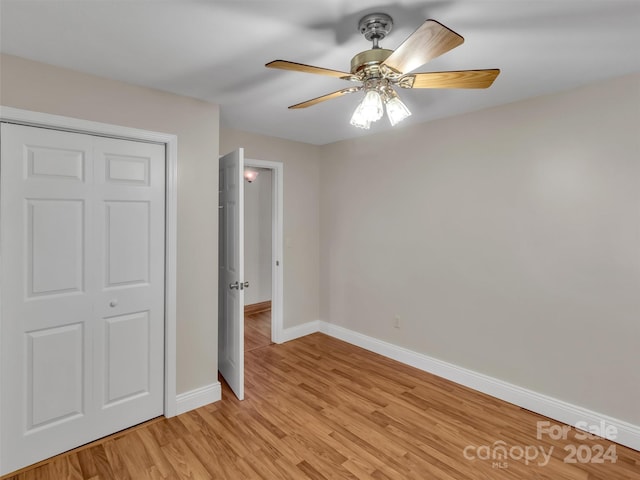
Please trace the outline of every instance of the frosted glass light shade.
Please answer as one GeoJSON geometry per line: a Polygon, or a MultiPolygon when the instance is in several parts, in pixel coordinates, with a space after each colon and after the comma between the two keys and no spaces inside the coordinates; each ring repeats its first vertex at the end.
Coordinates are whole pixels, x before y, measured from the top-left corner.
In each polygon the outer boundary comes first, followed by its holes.
{"type": "Polygon", "coordinates": [[[364,129],[369,129],[371,122],[366,116],[364,112],[362,107],[362,103],[357,107],[352,116],[350,121],[351,125],[364,129]]]}
{"type": "Polygon", "coordinates": [[[383,115],[383,105],[381,95],[375,90],[368,90],[362,102],[358,108],[362,107],[363,115],[371,122],[379,120],[383,115]]]}
{"type": "Polygon", "coordinates": [[[369,129],[372,122],[379,120],[383,115],[383,105],[381,95],[375,90],[369,90],[362,101],[355,110],[350,122],[353,125],[359,128],[369,129]]]}
{"type": "Polygon", "coordinates": [[[386,101],[386,109],[387,115],[392,126],[394,126],[398,123],[406,118],[411,115],[411,113],[404,103],[400,100],[398,96],[394,96],[386,101]]]}

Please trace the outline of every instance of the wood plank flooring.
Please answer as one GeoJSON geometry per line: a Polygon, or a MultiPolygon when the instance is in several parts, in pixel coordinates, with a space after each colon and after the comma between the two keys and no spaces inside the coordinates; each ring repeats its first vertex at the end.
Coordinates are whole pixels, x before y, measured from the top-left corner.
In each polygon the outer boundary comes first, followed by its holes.
{"type": "Polygon", "coordinates": [[[245,317],[249,315],[254,315],[258,313],[267,312],[271,311],[271,300],[266,301],[247,305],[244,306],[244,311],[245,317]]]}
{"type": "Polygon", "coordinates": [[[495,480],[510,479],[587,480],[640,480],[640,452],[603,440],[577,440],[573,429],[566,440],[551,440],[548,435],[536,439],[536,421],[554,421],[318,333],[280,345],[268,345],[246,353],[246,399],[239,403],[224,384],[221,401],[170,419],[155,420],[51,460],[8,478],[12,480],[71,479],[109,480],[168,479],[310,479],[495,480]],[[594,458],[600,449],[616,448],[616,463],[566,463],[574,446],[594,458]],[[529,447],[552,452],[548,464],[540,467],[541,456],[528,462],[519,456],[529,447]],[[489,449],[499,445],[494,442],[502,442],[513,454],[504,460],[483,459],[489,449]]]}
{"type": "Polygon", "coordinates": [[[271,344],[271,311],[269,310],[249,315],[245,313],[244,327],[245,325],[245,353],[271,344]]]}

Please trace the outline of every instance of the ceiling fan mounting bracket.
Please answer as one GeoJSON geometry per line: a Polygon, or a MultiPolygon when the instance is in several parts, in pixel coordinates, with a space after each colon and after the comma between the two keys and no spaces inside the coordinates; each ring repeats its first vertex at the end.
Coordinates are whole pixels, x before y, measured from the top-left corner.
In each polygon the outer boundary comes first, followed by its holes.
{"type": "Polygon", "coordinates": [[[360,19],[358,28],[360,32],[368,41],[372,41],[374,49],[380,48],[377,43],[386,37],[393,27],[393,20],[389,15],[382,13],[373,13],[367,15],[360,19]]]}

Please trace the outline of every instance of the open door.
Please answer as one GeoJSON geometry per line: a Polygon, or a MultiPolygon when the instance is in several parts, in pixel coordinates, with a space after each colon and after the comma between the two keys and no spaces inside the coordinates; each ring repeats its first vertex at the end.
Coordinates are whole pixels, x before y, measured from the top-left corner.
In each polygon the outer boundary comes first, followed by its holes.
{"type": "Polygon", "coordinates": [[[219,161],[219,284],[218,292],[219,304],[218,357],[219,371],[240,401],[244,399],[244,288],[249,287],[244,282],[244,187],[243,182],[244,160],[244,152],[242,148],[221,157],[219,161]]]}

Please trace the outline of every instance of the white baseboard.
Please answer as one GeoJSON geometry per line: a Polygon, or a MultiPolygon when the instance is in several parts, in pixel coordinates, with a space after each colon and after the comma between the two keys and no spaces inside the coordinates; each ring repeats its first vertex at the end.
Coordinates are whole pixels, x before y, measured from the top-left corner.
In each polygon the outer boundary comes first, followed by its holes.
{"type": "Polygon", "coordinates": [[[318,321],[319,327],[318,331],[357,346],[441,377],[564,423],[574,426],[579,422],[589,426],[612,425],[617,433],[609,440],[640,451],[640,426],[586,409],[471,370],[466,369],[408,349],[394,345],[330,323],[318,321]]]}
{"type": "Polygon", "coordinates": [[[320,331],[321,323],[320,321],[312,321],[304,324],[299,325],[292,327],[287,328],[282,331],[282,335],[278,343],[282,343],[314,333],[318,332],[320,331]]]}
{"type": "Polygon", "coordinates": [[[208,404],[221,400],[221,386],[220,382],[215,382],[215,383],[177,395],[176,397],[177,411],[177,415],[187,412],[208,404]]]}

